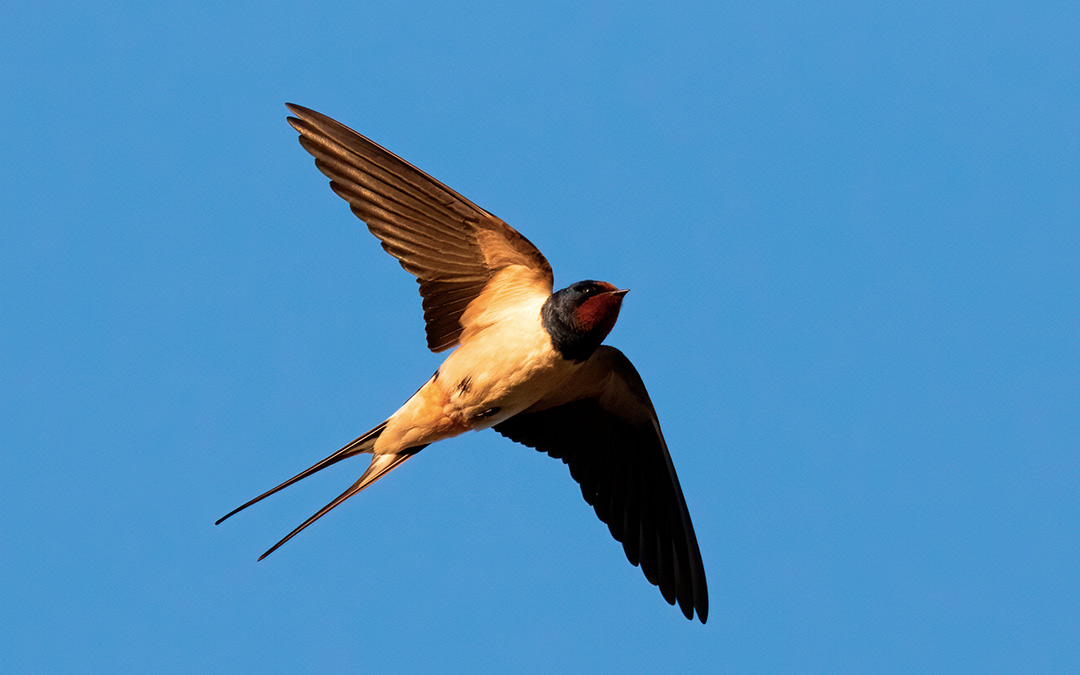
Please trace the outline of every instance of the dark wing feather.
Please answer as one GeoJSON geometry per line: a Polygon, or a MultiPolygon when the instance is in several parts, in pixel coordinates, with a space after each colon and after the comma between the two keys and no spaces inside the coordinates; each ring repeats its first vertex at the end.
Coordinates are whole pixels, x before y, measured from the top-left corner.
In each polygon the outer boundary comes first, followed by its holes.
{"type": "Polygon", "coordinates": [[[465,327],[461,316],[497,273],[512,264],[535,270],[534,280],[550,294],[553,281],[552,268],[536,247],[513,228],[399,157],[333,119],[297,105],[286,104],[297,117],[289,117],[289,122],[300,134],[300,144],[315,157],[317,167],[331,179],[331,188],[351,205],[353,211],[381,241],[384,249],[398,259],[403,268],[418,278],[423,304],[429,349],[436,352],[456,346],[465,327]]]}
{"type": "Polygon", "coordinates": [[[640,566],[646,578],[660,589],[669,604],[678,603],[684,615],[692,620],[695,610],[703,623],[707,620],[708,602],[705,573],[694,530],[676,473],[653,407],[640,377],[628,359],[614,347],[603,346],[585,363],[567,386],[525,411],[493,427],[511,439],[549,454],[567,464],[573,478],[580,484],[583,495],[622,546],[630,563],[640,566]]]}

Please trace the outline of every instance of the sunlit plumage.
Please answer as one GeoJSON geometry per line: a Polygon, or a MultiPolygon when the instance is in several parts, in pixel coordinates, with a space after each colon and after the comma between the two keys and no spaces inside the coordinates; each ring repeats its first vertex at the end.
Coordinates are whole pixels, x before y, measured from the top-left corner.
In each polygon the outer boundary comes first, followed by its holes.
{"type": "Polygon", "coordinates": [[[437,352],[455,347],[433,376],[388,419],[303,472],[228,513],[219,522],[291,484],[341,460],[362,453],[372,454],[371,464],[354,484],[262,555],[268,555],[327,512],[390,472],[429,444],[468,431],[488,428],[566,462],[584,497],[633,562],[687,618],[707,619],[708,601],[705,574],[692,523],[657,417],[640,377],[628,359],[614,347],[600,345],[615,323],[625,292],[606,282],[582,281],[553,293],[553,269],[535,246],[510,226],[383,148],[328,117],[294,104],[288,107],[296,116],[288,119],[334,190],[420,285],[429,348],[437,352]]]}

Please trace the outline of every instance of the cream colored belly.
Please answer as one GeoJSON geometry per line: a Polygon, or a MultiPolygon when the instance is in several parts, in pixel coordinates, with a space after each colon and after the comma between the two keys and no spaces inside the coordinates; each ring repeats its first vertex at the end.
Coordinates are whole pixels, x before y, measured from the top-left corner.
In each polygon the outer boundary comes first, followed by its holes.
{"type": "Polygon", "coordinates": [[[391,417],[374,447],[375,453],[394,452],[457,435],[469,430],[485,429],[524,410],[567,379],[578,366],[559,357],[553,349],[546,333],[540,329],[538,315],[535,325],[507,322],[493,326],[453,352],[430,380],[391,417]]]}

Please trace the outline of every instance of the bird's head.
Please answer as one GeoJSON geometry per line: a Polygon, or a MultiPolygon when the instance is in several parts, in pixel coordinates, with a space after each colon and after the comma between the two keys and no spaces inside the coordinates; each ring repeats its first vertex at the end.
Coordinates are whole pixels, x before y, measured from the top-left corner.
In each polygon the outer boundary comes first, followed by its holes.
{"type": "Polygon", "coordinates": [[[629,289],[619,289],[608,282],[585,280],[573,284],[554,293],[547,301],[542,310],[543,323],[552,340],[553,346],[565,358],[577,361],[584,361],[596,350],[615,325],[623,299],[629,289]]]}

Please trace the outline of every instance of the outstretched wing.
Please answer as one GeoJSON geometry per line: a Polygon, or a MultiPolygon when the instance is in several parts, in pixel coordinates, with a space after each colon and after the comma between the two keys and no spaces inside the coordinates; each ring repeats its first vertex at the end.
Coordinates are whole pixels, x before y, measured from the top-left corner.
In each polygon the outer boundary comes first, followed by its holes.
{"type": "Polygon", "coordinates": [[[492,290],[484,291],[495,276],[508,268],[516,268],[500,277],[498,284],[515,286],[515,291],[552,292],[553,278],[551,267],[539,250],[516,230],[404,160],[329,117],[294,104],[286,105],[296,116],[287,120],[300,134],[300,144],[315,157],[317,167],[331,179],[330,187],[350,204],[353,211],[381,241],[384,249],[398,259],[403,268],[417,277],[421,290],[429,349],[436,352],[454,347],[486,302],[499,302],[492,290]],[[478,306],[466,315],[466,310],[479,299],[478,306]]]}
{"type": "Polygon", "coordinates": [[[702,623],[707,620],[708,602],[705,572],[690,516],[654,409],[639,374],[627,358],[614,347],[602,345],[566,386],[524,411],[493,428],[513,440],[543,451],[567,464],[585,499],[623,547],[629,562],[640,567],[648,580],[659,588],[670,605],[677,601],[686,618],[693,619],[695,608],[702,623]]]}

